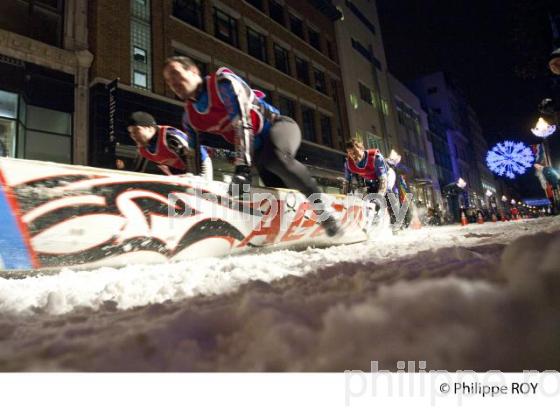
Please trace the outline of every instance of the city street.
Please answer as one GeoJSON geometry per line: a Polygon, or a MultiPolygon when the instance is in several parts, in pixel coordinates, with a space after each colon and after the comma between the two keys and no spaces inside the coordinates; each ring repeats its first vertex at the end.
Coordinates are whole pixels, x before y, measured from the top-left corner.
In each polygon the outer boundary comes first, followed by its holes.
{"type": "Polygon", "coordinates": [[[131,266],[121,269],[106,268],[83,272],[65,271],[57,275],[19,280],[0,280],[0,370],[165,371],[340,371],[348,369],[369,370],[371,361],[378,361],[381,369],[395,369],[399,360],[426,360],[426,369],[516,371],[559,367],[557,313],[560,307],[560,217],[550,217],[531,220],[429,228],[399,234],[380,233],[366,243],[297,252],[285,251],[153,266],[131,266]]]}

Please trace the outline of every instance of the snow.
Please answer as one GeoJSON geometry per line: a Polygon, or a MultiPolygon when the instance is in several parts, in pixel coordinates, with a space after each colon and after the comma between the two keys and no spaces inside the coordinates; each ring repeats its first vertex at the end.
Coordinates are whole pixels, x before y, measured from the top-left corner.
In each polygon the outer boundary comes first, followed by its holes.
{"type": "Polygon", "coordinates": [[[557,318],[560,305],[560,216],[534,220],[478,225],[426,228],[397,235],[381,232],[366,243],[297,252],[285,251],[158,265],[131,265],[123,269],[105,268],[89,271],[64,271],[57,275],[15,280],[0,279],[0,370],[166,371],[342,371],[346,369],[370,370],[370,361],[379,361],[379,369],[395,369],[399,360],[426,361],[428,369],[510,370],[559,368],[560,327],[557,318]]]}

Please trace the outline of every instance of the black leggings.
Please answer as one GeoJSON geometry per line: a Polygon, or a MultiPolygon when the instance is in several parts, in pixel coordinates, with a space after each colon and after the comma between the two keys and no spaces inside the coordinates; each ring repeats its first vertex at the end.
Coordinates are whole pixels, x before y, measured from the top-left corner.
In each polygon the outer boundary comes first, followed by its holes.
{"type": "Polygon", "coordinates": [[[255,152],[255,164],[258,170],[263,183],[268,187],[286,188],[298,190],[308,197],[312,194],[321,192],[316,182],[311,176],[307,168],[301,163],[294,158],[302,140],[300,128],[292,118],[282,116],[271,126],[269,137],[264,140],[262,148],[255,152]]]}

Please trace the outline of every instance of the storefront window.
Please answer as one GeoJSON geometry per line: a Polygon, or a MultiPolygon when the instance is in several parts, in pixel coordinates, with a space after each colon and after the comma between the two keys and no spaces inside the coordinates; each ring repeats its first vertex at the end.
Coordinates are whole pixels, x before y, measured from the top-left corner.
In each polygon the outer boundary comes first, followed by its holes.
{"type": "Polygon", "coordinates": [[[16,94],[0,90],[0,156],[15,156],[16,142],[16,122],[18,110],[18,95],[16,94]]]}
{"type": "Polygon", "coordinates": [[[72,143],[72,114],[26,104],[24,99],[17,94],[0,90],[0,156],[4,156],[51,161],[67,163],[71,163],[72,143]]]}

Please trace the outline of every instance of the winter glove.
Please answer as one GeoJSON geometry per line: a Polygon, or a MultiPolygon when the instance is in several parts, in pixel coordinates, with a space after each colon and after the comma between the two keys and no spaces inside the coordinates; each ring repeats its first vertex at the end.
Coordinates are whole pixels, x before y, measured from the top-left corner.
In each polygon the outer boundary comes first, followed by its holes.
{"type": "Polygon", "coordinates": [[[242,196],[244,192],[244,185],[246,185],[245,193],[249,191],[252,179],[251,176],[251,168],[246,165],[239,165],[235,167],[235,172],[229,187],[228,192],[230,195],[237,196],[242,196]]]}

